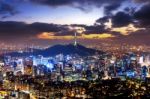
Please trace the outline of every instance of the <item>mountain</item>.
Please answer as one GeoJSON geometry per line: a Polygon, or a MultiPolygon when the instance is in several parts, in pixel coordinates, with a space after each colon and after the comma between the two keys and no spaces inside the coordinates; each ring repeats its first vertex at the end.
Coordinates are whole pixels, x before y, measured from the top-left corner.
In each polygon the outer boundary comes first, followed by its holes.
{"type": "Polygon", "coordinates": [[[96,49],[87,48],[84,46],[77,44],[75,47],[73,44],[70,44],[66,45],[55,45],[46,49],[42,50],[36,50],[32,53],[20,53],[14,52],[16,53],[12,53],[9,55],[15,56],[19,56],[23,55],[21,56],[36,55],[51,56],[53,56],[59,54],[65,54],[63,55],[72,54],[76,54],[80,56],[84,56],[93,55],[96,53],[103,53],[102,51],[94,50],[96,49]]]}
{"type": "Polygon", "coordinates": [[[87,48],[83,46],[78,44],[79,45],[74,46],[73,44],[68,44],[70,45],[56,45],[41,51],[38,51],[37,53],[44,56],[50,55],[54,56],[53,55],[61,54],[61,53],[65,55],[70,54],[77,54],[81,56],[86,56],[95,54],[96,52],[103,53],[94,49],[88,48],[87,48]]]}

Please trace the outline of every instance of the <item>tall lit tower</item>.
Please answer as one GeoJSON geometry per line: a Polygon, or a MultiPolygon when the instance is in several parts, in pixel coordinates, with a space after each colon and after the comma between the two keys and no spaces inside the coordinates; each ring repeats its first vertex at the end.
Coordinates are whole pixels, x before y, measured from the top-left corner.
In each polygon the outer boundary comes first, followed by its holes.
{"type": "Polygon", "coordinates": [[[75,31],[74,38],[74,46],[78,45],[77,44],[77,33],[75,31]]]}

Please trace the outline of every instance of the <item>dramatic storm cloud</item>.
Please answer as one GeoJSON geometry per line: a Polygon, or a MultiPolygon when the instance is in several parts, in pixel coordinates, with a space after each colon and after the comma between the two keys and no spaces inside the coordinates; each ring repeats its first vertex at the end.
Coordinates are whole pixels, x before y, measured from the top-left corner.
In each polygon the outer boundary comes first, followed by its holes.
{"type": "Polygon", "coordinates": [[[105,6],[104,12],[107,13],[105,16],[101,17],[97,20],[96,21],[97,23],[104,24],[109,21],[107,20],[110,19],[111,19],[112,23],[112,26],[115,27],[121,27],[128,26],[130,24],[135,24],[136,26],[145,27],[143,28],[149,27],[150,21],[150,1],[148,0],[133,0],[135,3],[139,5],[141,3],[140,7],[137,6],[138,9],[135,8],[137,7],[128,7],[124,8],[124,10],[116,12],[117,13],[111,14],[111,11],[115,10],[119,7],[117,6],[121,6],[117,3],[109,6],[105,6]]]}
{"type": "Polygon", "coordinates": [[[138,41],[142,41],[142,39],[149,37],[150,17],[150,0],[0,0],[0,39],[6,41],[12,40],[17,41],[18,39],[22,40],[23,39],[29,40],[33,39],[39,41],[47,39],[59,39],[68,40],[68,38],[74,39],[73,38],[75,31],[81,40],[85,41],[89,38],[96,42],[98,41],[95,39],[110,39],[113,41],[118,41],[119,43],[123,40],[127,42],[133,41],[133,38],[138,41]]]}
{"type": "Polygon", "coordinates": [[[82,31],[82,33],[87,34],[100,34],[108,31],[102,26],[95,26],[97,25],[93,26],[79,25],[65,25],[53,24],[43,23],[35,22],[37,23],[28,24],[23,22],[7,21],[0,21],[0,38],[3,39],[7,40],[12,39],[17,39],[21,38],[19,39],[25,38],[36,37],[36,36],[45,32],[49,33],[53,33],[54,36],[61,36],[70,35],[74,35],[75,32],[78,32],[78,30],[72,29],[69,28],[71,27],[79,27],[84,29],[84,31],[82,31]]]}
{"type": "Polygon", "coordinates": [[[121,3],[125,1],[126,0],[28,0],[31,2],[44,5],[57,7],[60,6],[70,6],[78,8],[82,10],[84,10],[88,9],[88,8],[93,6],[97,7],[101,7],[103,5],[107,4],[109,5],[105,8],[111,10],[115,9],[120,6],[121,3]],[[115,5],[112,5],[113,4],[115,5]],[[115,6],[117,7],[114,7],[115,6]]]}
{"type": "Polygon", "coordinates": [[[132,19],[132,17],[130,15],[123,12],[117,12],[116,15],[115,14],[112,18],[113,27],[121,27],[126,26],[133,22],[132,19]]]}
{"type": "Polygon", "coordinates": [[[104,13],[107,15],[111,15],[111,12],[118,9],[121,5],[120,3],[113,3],[115,4],[110,4],[104,7],[104,13]]]}
{"type": "Polygon", "coordinates": [[[99,34],[108,32],[110,30],[105,29],[105,26],[101,25],[94,25],[92,26],[85,26],[86,31],[83,33],[88,34],[99,34]]]}
{"type": "Polygon", "coordinates": [[[3,0],[1,1],[0,2],[0,18],[5,18],[11,16],[12,16],[18,13],[13,5],[12,5],[8,3],[3,1],[3,0]]]}
{"type": "Polygon", "coordinates": [[[137,21],[138,21],[141,26],[146,27],[150,27],[150,4],[145,4],[147,5],[144,5],[141,9],[136,12],[135,12],[134,16],[137,21]]]}
{"type": "Polygon", "coordinates": [[[33,37],[37,35],[42,32],[56,32],[60,31],[64,29],[65,28],[59,25],[53,24],[41,23],[37,23],[27,24],[23,22],[6,21],[0,21],[0,38],[6,40],[13,39],[17,39],[24,38],[33,37]]]}

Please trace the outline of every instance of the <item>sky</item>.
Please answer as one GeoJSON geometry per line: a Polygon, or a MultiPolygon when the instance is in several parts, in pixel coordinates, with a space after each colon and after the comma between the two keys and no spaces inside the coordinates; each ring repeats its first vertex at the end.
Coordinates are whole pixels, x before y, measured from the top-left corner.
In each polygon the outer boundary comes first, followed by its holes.
{"type": "Polygon", "coordinates": [[[150,45],[150,15],[150,0],[0,0],[0,41],[6,43],[6,44],[10,43],[17,44],[31,44],[35,43],[40,45],[44,45],[57,44],[64,42],[72,42],[74,38],[74,33],[76,32],[78,36],[79,42],[86,44],[90,44],[89,40],[93,42],[91,44],[96,43],[106,42],[111,43],[116,43],[139,44],[150,45]]]}

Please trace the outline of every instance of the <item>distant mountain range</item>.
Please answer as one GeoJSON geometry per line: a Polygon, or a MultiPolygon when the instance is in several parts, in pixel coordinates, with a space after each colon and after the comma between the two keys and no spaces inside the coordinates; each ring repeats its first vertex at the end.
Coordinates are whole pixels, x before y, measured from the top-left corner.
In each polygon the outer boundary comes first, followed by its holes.
{"type": "Polygon", "coordinates": [[[87,48],[84,46],[77,44],[75,47],[73,44],[69,44],[67,45],[55,45],[46,49],[42,50],[34,50],[34,52],[32,53],[26,52],[22,53],[14,52],[9,54],[9,55],[14,56],[23,56],[36,55],[51,56],[57,55],[58,54],[62,54],[67,55],[67,54],[71,55],[69,54],[73,55],[76,54],[80,56],[84,56],[95,55],[93,54],[97,53],[101,54],[104,53],[104,52],[89,48],[87,48]]]}

